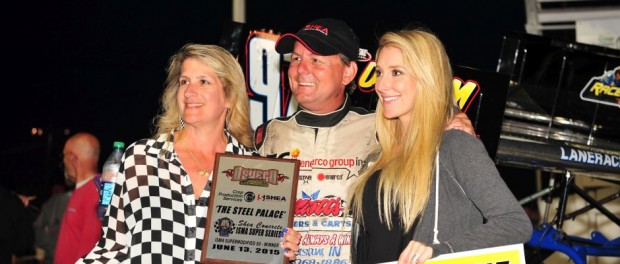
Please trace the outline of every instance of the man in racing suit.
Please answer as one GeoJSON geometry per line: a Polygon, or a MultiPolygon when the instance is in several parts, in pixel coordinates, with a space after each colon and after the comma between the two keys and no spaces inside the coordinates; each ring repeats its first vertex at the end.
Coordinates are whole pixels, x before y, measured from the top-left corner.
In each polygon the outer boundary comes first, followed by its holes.
{"type": "MultiPolygon", "coordinates": [[[[357,179],[367,154],[379,143],[376,139],[375,114],[361,108],[352,106],[346,88],[353,80],[357,73],[356,61],[360,53],[358,37],[348,25],[342,21],[328,18],[312,20],[295,34],[283,34],[276,43],[276,51],[282,54],[292,53],[288,74],[292,92],[299,104],[299,108],[292,116],[273,119],[258,127],[255,134],[256,148],[262,156],[297,159],[301,162],[293,228],[303,235],[296,263],[349,263],[352,218],[345,214],[347,193],[353,182],[357,179]]],[[[452,121],[448,128],[460,128],[474,134],[472,124],[464,113],[460,113],[452,121]]]]}

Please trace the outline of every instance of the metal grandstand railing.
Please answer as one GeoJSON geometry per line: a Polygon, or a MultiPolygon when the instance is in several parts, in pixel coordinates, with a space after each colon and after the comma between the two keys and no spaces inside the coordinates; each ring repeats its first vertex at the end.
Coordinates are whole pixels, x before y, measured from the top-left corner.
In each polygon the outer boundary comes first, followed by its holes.
{"type": "Polygon", "coordinates": [[[524,0],[526,9],[526,23],[525,28],[528,33],[538,35],[543,35],[543,31],[552,30],[566,30],[575,29],[575,21],[593,19],[599,19],[616,18],[620,17],[620,1],[616,0],[524,0]]]}

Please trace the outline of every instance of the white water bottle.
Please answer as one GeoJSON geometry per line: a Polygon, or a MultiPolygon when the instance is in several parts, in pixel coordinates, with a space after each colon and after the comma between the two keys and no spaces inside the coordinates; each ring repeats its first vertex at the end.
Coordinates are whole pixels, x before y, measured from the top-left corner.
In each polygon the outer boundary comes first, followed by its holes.
{"type": "Polygon", "coordinates": [[[99,218],[102,220],[109,205],[110,205],[114,191],[115,183],[117,174],[119,171],[121,160],[124,150],[124,142],[116,141],[113,144],[113,150],[105,162],[103,166],[100,187],[99,191],[100,193],[99,199],[98,214],[99,218]]]}

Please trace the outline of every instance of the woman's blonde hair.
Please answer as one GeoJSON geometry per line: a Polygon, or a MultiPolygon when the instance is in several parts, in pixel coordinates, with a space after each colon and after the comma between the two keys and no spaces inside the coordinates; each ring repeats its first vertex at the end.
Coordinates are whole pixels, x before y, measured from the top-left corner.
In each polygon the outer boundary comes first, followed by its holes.
{"type": "Polygon", "coordinates": [[[398,118],[384,118],[382,102],[378,102],[376,113],[376,122],[380,151],[376,150],[378,157],[368,169],[364,171],[353,187],[349,200],[355,219],[363,225],[362,212],[363,208],[362,199],[364,188],[370,177],[375,172],[381,170],[377,188],[377,198],[380,219],[390,230],[392,226],[392,212],[397,210],[400,214],[400,221],[405,233],[412,229],[416,218],[423,213],[429,198],[434,169],[434,160],[438,152],[444,128],[454,113],[453,100],[452,72],[448,56],[441,42],[434,34],[422,29],[414,29],[386,33],[380,38],[377,59],[381,56],[382,48],[391,47],[401,49],[406,73],[416,80],[414,101],[411,112],[412,120],[406,128],[402,129],[402,124],[398,118]]]}
{"type": "Polygon", "coordinates": [[[156,137],[161,134],[169,133],[173,130],[178,130],[183,129],[180,122],[182,115],[176,98],[180,85],[179,81],[182,63],[188,58],[195,58],[200,60],[213,69],[223,85],[225,96],[230,102],[231,107],[227,114],[226,121],[227,131],[243,145],[251,148],[254,146],[253,139],[253,131],[250,124],[249,117],[249,101],[246,89],[245,80],[240,64],[237,61],[226,49],[213,45],[190,44],[185,45],[174,55],[170,58],[165,87],[161,98],[162,114],[158,116],[156,137]]]}

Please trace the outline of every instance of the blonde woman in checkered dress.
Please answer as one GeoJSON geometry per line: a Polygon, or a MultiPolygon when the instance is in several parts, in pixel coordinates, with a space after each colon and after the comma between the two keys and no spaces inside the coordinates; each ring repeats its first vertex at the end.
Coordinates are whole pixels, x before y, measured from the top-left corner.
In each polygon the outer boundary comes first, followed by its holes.
{"type": "MultiPolygon", "coordinates": [[[[210,190],[210,181],[216,152],[225,152],[244,155],[255,155],[253,150],[245,146],[253,146],[252,131],[249,120],[249,105],[243,74],[239,64],[233,56],[224,49],[217,46],[207,45],[187,44],[171,57],[165,89],[162,98],[163,113],[158,117],[156,134],[153,138],[140,140],[130,145],[124,154],[111,205],[103,222],[103,236],[89,254],[77,263],[116,263],[120,262],[135,263],[195,263],[200,261],[210,190]]],[[[288,250],[285,256],[294,259],[301,236],[293,230],[285,235],[283,246],[288,250]]]]}

